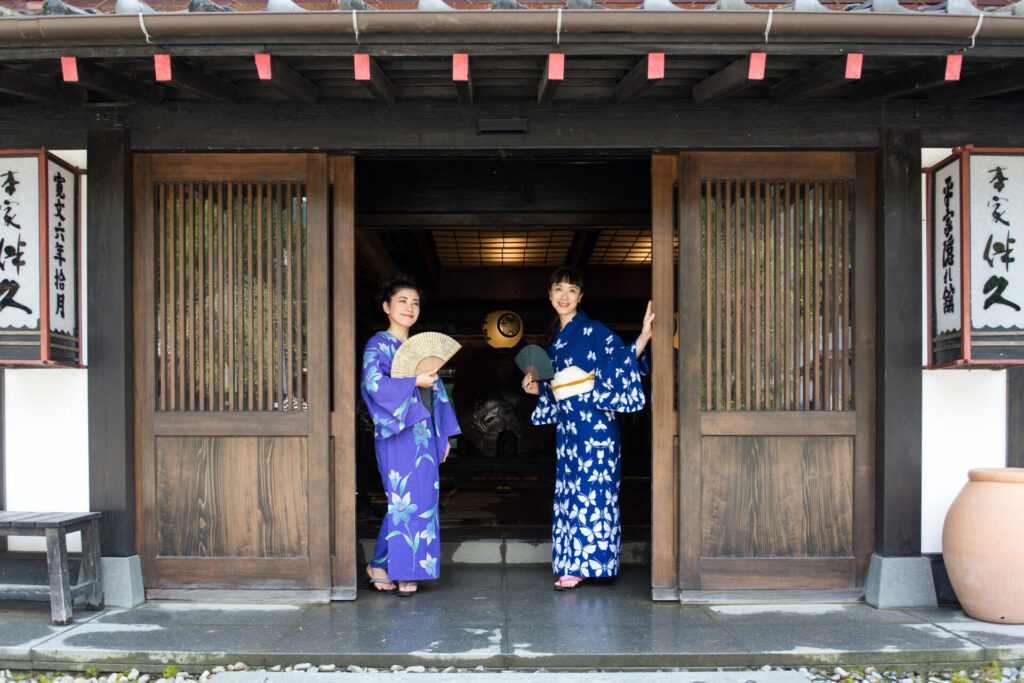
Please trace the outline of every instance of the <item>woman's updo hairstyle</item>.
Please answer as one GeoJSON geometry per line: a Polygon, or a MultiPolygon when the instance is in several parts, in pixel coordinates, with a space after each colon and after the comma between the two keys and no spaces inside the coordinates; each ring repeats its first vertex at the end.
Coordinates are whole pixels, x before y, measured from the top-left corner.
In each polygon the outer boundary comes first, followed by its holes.
{"type": "Polygon", "coordinates": [[[383,283],[378,293],[377,300],[378,305],[389,303],[394,295],[399,291],[403,289],[410,289],[415,290],[418,296],[422,299],[422,291],[419,285],[410,276],[400,273],[393,276],[383,283]]]}
{"type": "Polygon", "coordinates": [[[576,287],[583,293],[583,278],[581,273],[577,269],[567,266],[563,266],[554,270],[548,278],[547,291],[550,292],[551,288],[555,285],[563,282],[576,287]]]}

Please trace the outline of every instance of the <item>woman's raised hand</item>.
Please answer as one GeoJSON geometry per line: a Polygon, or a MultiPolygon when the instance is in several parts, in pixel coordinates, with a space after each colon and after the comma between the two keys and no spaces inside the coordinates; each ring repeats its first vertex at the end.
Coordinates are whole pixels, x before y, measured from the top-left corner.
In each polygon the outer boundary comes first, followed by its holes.
{"type": "Polygon", "coordinates": [[[539,387],[531,373],[526,373],[522,381],[522,386],[524,391],[529,394],[535,395],[539,395],[539,387]]]}
{"type": "Polygon", "coordinates": [[[655,316],[653,305],[653,301],[648,301],[648,303],[642,324],[642,329],[636,341],[636,353],[638,360],[644,350],[652,335],[652,329],[655,316]]]}
{"type": "Polygon", "coordinates": [[[436,369],[416,376],[415,386],[423,388],[430,388],[438,379],[438,373],[436,369]]]}

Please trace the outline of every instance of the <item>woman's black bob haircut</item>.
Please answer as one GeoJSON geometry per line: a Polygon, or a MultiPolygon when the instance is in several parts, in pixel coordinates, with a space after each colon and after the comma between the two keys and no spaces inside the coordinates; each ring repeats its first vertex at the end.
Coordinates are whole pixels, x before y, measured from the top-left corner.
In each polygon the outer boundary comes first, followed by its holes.
{"type": "Polygon", "coordinates": [[[555,284],[564,283],[577,287],[582,293],[583,289],[583,279],[582,275],[577,269],[566,266],[562,266],[553,271],[548,279],[547,288],[549,292],[555,284]]]}
{"type": "Polygon", "coordinates": [[[407,275],[399,273],[390,278],[382,284],[378,293],[377,300],[378,305],[385,303],[389,303],[394,295],[401,289],[414,289],[422,301],[422,290],[415,280],[407,275]]]}

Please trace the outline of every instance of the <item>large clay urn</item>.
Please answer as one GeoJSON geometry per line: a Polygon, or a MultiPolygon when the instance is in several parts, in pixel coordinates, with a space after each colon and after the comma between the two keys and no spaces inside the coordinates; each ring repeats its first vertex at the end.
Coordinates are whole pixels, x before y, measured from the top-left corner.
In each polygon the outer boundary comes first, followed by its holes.
{"type": "Polygon", "coordinates": [[[976,619],[1000,623],[1024,623],[1024,468],[980,468],[969,470],[969,479],[948,510],[943,529],[943,557],[953,589],[965,612],[976,619]]]}

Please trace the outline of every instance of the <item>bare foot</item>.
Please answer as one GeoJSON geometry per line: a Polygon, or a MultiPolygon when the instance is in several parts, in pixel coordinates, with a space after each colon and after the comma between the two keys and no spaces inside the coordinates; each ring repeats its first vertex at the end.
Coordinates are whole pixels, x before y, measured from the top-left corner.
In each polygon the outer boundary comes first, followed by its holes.
{"type": "Polygon", "coordinates": [[[410,596],[416,593],[418,589],[418,584],[414,581],[400,581],[398,585],[398,596],[410,596]]]}
{"type": "Polygon", "coordinates": [[[367,581],[374,590],[385,593],[392,593],[396,591],[395,583],[390,581],[387,572],[384,568],[374,567],[371,565],[367,565],[366,570],[368,578],[367,581]]]}

